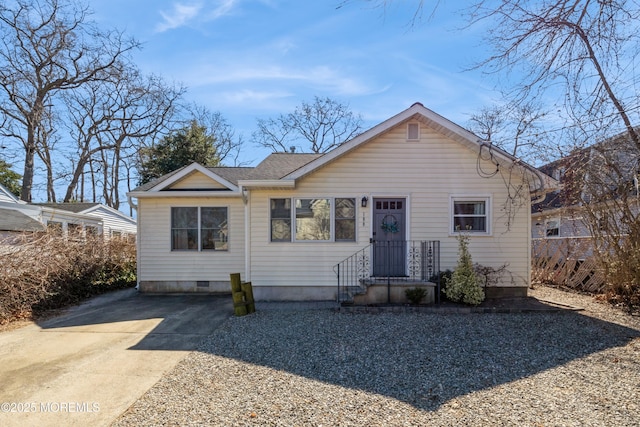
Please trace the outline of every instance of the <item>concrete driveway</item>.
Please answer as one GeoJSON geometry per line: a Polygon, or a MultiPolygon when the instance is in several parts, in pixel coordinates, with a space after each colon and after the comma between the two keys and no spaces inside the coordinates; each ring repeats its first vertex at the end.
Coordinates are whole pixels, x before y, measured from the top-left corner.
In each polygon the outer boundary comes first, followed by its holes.
{"type": "Polygon", "coordinates": [[[0,333],[0,426],[67,426],[108,425],[112,422],[174,366],[206,336],[210,334],[234,312],[230,296],[183,295],[141,295],[131,288],[97,297],[54,318],[18,329],[0,333]]]}

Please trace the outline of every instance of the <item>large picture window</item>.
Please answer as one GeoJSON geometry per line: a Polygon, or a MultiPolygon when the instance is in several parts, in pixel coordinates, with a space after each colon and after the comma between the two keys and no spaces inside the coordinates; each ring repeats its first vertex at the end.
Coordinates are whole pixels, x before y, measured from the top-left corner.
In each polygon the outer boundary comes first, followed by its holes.
{"type": "Polygon", "coordinates": [[[196,251],[209,250],[218,250],[223,251],[228,250],[228,213],[226,207],[171,207],[171,250],[192,250],[196,251]]]}
{"type": "Polygon", "coordinates": [[[295,199],[295,212],[295,240],[300,241],[310,240],[321,241],[329,241],[331,238],[331,199],[295,199]]]}
{"type": "Polygon", "coordinates": [[[275,242],[308,241],[355,241],[355,223],[356,217],[355,198],[300,198],[292,199],[285,198],[281,199],[271,199],[270,203],[271,241],[275,242]]]}
{"type": "Polygon", "coordinates": [[[452,227],[451,231],[455,233],[461,231],[473,233],[480,233],[489,234],[489,198],[476,198],[452,197],[451,201],[452,205],[452,227]]]}

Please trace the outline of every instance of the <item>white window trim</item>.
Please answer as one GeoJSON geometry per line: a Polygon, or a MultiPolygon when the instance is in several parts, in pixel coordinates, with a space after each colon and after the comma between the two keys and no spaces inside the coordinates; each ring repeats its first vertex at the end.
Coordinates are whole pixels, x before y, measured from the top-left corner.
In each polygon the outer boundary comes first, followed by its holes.
{"type": "Polygon", "coordinates": [[[358,197],[354,196],[302,196],[300,197],[275,197],[269,198],[269,243],[279,244],[284,243],[339,243],[356,243],[358,240],[358,229],[357,225],[359,204],[358,206],[358,197]],[[307,199],[328,199],[331,205],[330,212],[330,240],[314,240],[296,239],[296,200],[306,200],[307,199]],[[271,231],[271,210],[270,212],[271,201],[276,199],[287,199],[291,200],[290,216],[291,226],[290,234],[292,239],[289,241],[272,240],[271,231]],[[335,219],[336,199],[353,199],[355,211],[354,221],[355,225],[355,233],[354,240],[336,240],[335,233],[335,219]]]}
{"type": "Polygon", "coordinates": [[[544,222],[544,227],[543,231],[545,239],[546,238],[559,238],[560,236],[561,217],[551,217],[547,218],[544,222]],[[558,234],[556,235],[548,235],[547,233],[549,230],[549,223],[550,223],[555,221],[558,232],[558,234]]]}
{"type": "Polygon", "coordinates": [[[226,208],[227,216],[227,228],[230,228],[229,222],[230,220],[230,206],[226,205],[206,205],[204,206],[171,206],[169,214],[169,229],[170,233],[169,238],[169,246],[171,252],[191,252],[189,253],[198,252],[212,253],[219,252],[230,252],[230,239],[228,234],[227,236],[227,249],[202,249],[202,241],[201,208],[226,208]],[[197,208],[198,218],[198,235],[197,237],[198,249],[174,249],[172,244],[173,234],[173,220],[172,209],[174,208],[197,208]]]}
{"type": "Polygon", "coordinates": [[[473,195],[463,194],[458,195],[450,195],[449,208],[449,236],[456,236],[463,232],[473,236],[492,236],[492,196],[489,194],[477,194],[473,195]],[[464,230],[456,231],[454,228],[454,202],[478,202],[480,201],[485,202],[486,222],[486,231],[474,231],[464,230]]]}

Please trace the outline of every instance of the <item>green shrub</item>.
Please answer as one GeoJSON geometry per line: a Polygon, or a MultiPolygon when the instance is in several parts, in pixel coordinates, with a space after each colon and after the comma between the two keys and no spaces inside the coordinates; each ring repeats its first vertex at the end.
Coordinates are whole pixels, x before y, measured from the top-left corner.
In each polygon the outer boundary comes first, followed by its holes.
{"type": "Polygon", "coordinates": [[[468,249],[468,244],[469,236],[461,233],[457,237],[459,243],[458,256],[458,263],[446,285],[445,293],[447,298],[455,302],[461,302],[471,305],[478,305],[484,300],[485,296],[483,288],[480,285],[479,279],[475,272],[471,256],[468,249]]]}
{"type": "Polygon", "coordinates": [[[405,294],[408,300],[413,304],[418,305],[426,295],[426,289],[422,288],[414,287],[415,288],[407,289],[405,290],[405,294]]]}

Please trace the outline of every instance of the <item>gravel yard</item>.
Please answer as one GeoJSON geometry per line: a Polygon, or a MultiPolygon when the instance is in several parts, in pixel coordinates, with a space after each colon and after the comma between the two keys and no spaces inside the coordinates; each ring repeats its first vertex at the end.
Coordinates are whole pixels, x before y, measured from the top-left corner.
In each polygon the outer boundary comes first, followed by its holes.
{"type": "Polygon", "coordinates": [[[195,351],[184,359],[114,423],[118,426],[148,425],[283,426],[449,426],[453,425],[566,426],[639,426],[640,420],[640,319],[622,313],[587,296],[568,294],[554,289],[538,288],[530,293],[535,297],[586,308],[582,311],[487,314],[399,313],[349,314],[326,310],[260,310],[251,316],[231,318],[195,351]]]}

